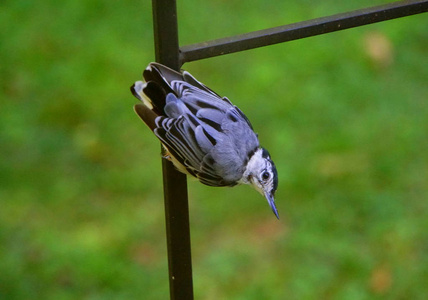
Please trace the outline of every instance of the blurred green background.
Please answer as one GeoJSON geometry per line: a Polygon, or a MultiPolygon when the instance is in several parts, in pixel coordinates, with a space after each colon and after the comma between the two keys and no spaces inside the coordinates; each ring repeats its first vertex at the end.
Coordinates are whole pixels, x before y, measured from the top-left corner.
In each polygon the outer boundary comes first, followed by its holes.
{"type": "MultiPolygon", "coordinates": [[[[280,184],[276,200],[282,220],[277,221],[263,198],[249,187],[211,188],[189,179],[190,208],[195,299],[428,299],[428,17],[422,14],[363,27],[187,64],[183,67],[222,95],[227,96],[247,114],[260,137],[261,142],[272,154],[280,175],[280,184]]],[[[132,111],[135,101],[128,87],[141,77],[142,70],[154,58],[151,1],[47,0],[42,1],[2,0],[0,7],[0,299],[167,299],[169,295],[162,193],[160,146],[157,140],[132,111]]],[[[221,1],[178,0],[180,43],[184,45],[384,3],[389,1],[221,1]]]]}

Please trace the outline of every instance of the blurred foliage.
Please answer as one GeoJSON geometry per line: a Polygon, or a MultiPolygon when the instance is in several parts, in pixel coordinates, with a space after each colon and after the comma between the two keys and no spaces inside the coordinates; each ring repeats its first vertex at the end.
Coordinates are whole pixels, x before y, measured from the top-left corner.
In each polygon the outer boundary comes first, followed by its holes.
{"type": "MultiPolygon", "coordinates": [[[[276,202],[282,218],[278,222],[261,196],[248,187],[210,188],[189,179],[195,299],[426,299],[428,295],[428,132],[428,20],[426,15],[418,15],[349,30],[187,64],[185,68],[221,94],[226,95],[249,116],[264,146],[270,150],[280,174],[280,185],[276,202]]],[[[129,92],[129,86],[138,79],[146,64],[154,59],[150,1],[54,1],[2,0],[0,7],[0,299],[168,299],[168,289],[159,143],[131,110],[135,100],[129,92]]],[[[208,1],[178,0],[180,40],[183,45],[332,14],[387,2],[383,1],[208,1]]]]}

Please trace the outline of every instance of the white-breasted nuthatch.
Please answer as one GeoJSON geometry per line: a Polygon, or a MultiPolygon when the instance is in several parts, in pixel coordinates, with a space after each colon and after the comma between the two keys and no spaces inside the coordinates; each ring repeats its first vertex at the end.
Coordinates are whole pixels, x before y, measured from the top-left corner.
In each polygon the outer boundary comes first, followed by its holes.
{"type": "Polygon", "coordinates": [[[251,123],[245,115],[225,97],[222,97],[197,80],[189,73],[185,71],[180,73],[158,63],[150,63],[143,73],[145,83],[139,80],[130,88],[133,95],[144,103],[135,105],[135,111],[154,133],[162,143],[166,151],[164,157],[171,161],[179,171],[196,177],[201,183],[211,186],[233,186],[239,184],[250,184],[266,198],[274,214],[279,218],[274,201],[274,195],[278,185],[278,177],[276,168],[267,150],[260,146],[257,134],[253,130],[251,123]]]}

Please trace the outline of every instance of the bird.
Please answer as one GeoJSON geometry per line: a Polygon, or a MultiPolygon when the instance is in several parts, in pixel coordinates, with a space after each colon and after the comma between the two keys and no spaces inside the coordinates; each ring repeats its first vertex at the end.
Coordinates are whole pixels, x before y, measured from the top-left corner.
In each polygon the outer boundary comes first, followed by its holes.
{"type": "Polygon", "coordinates": [[[153,132],[160,141],[165,151],[163,157],[172,162],[176,169],[185,174],[195,177],[203,184],[214,187],[233,186],[240,184],[248,184],[265,197],[273,212],[279,220],[279,217],[274,198],[278,185],[278,175],[276,167],[268,151],[260,146],[259,139],[246,115],[226,97],[222,97],[184,70],[178,72],[164,65],[152,61],[143,72],[144,81],[136,81],[130,88],[132,94],[142,102],[135,105],[134,109],[136,113],[153,132]]]}

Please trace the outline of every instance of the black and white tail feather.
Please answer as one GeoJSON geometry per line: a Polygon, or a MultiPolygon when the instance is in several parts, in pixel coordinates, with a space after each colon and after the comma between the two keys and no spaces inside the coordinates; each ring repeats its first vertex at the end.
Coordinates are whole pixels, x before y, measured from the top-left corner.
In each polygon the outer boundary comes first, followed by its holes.
{"type": "Polygon", "coordinates": [[[161,141],[166,151],[165,158],[169,159],[179,171],[194,176],[204,184],[217,187],[224,186],[233,186],[239,184],[250,184],[266,198],[277,218],[278,214],[274,201],[274,196],[278,183],[278,178],[275,166],[267,150],[260,147],[257,135],[253,130],[251,123],[245,115],[225,97],[220,96],[212,90],[197,80],[189,73],[185,71],[180,73],[158,63],[150,63],[143,73],[145,83],[139,80],[131,87],[131,91],[135,97],[143,102],[134,106],[135,111],[161,141]]]}

